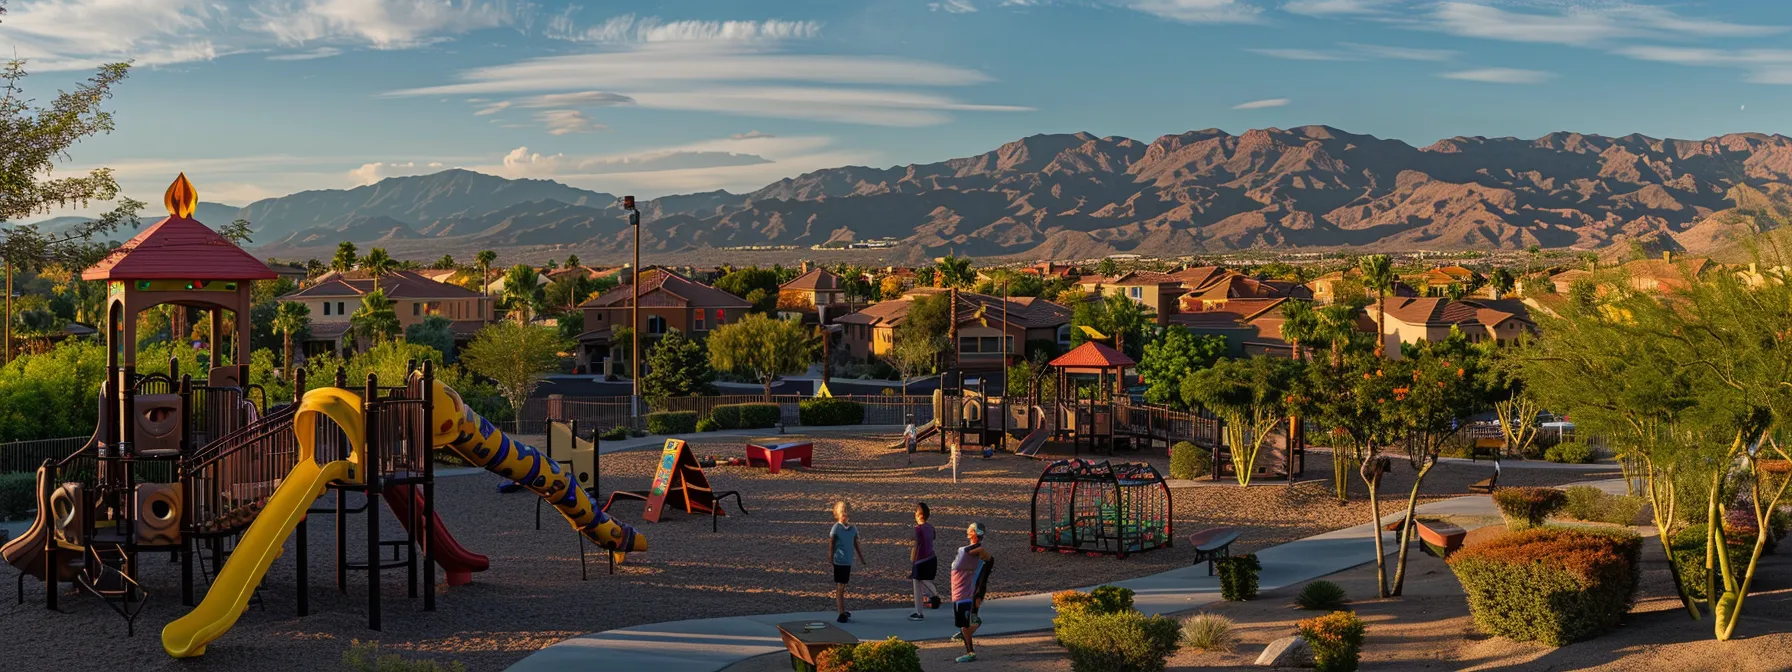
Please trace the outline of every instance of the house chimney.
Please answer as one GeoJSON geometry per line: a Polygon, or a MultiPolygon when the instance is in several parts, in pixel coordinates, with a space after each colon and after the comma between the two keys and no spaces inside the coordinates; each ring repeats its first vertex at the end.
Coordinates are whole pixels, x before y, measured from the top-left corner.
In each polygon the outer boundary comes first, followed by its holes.
{"type": "Polygon", "coordinates": [[[1661,255],[1664,262],[1672,262],[1672,250],[1664,250],[1661,255]]]}
{"type": "Polygon", "coordinates": [[[812,266],[810,261],[805,259],[806,260],[801,261],[800,268],[801,274],[806,274],[811,271],[812,266]]]}

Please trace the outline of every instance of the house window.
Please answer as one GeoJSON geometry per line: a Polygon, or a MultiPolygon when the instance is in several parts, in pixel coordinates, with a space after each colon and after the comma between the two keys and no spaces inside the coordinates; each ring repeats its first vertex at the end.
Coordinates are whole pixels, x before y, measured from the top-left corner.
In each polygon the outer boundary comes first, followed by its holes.
{"type": "Polygon", "coordinates": [[[999,345],[1000,341],[998,337],[982,337],[980,340],[980,352],[985,353],[999,353],[1001,350],[999,345]]]}
{"type": "Polygon", "coordinates": [[[960,337],[959,351],[962,353],[977,353],[978,339],[975,337],[960,337]]]}
{"type": "Polygon", "coordinates": [[[693,331],[705,331],[706,329],[705,317],[704,312],[700,310],[695,312],[693,327],[693,331]]]}
{"type": "Polygon", "coordinates": [[[1131,287],[1127,289],[1129,297],[1135,300],[1142,300],[1142,287],[1131,287]]]}
{"type": "Polygon", "coordinates": [[[1057,342],[1061,347],[1070,345],[1071,339],[1071,326],[1067,324],[1057,328],[1057,342]]]}
{"type": "Polygon", "coordinates": [[[647,329],[649,334],[664,334],[666,330],[666,322],[663,317],[655,315],[650,315],[647,319],[647,329]]]}
{"type": "Polygon", "coordinates": [[[598,312],[596,315],[597,321],[602,321],[606,318],[606,313],[598,312]]]}
{"type": "Polygon", "coordinates": [[[338,315],[346,314],[344,308],[344,302],[336,302],[336,311],[338,315]]]}
{"type": "Polygon", "coordinates": [[[327,316],[331,315],[331,302],[323,302],[323,315],[327,316]]]}
{"type": "Polygon", "coordinates": [[[422,304],[419,302],[413,302],[413,316],[420,316],[422,313],[422,304]]]}

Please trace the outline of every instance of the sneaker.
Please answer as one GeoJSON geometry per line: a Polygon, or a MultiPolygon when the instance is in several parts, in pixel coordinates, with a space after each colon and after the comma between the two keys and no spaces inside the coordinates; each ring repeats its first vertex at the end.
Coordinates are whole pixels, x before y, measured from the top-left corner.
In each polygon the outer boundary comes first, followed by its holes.
{"type": "Polygon", "coordinates": [[[850,613],[840,613],[837,617],[837,622],[842,623],[846,623],[849,621],[850,613]]]}
{"type": "Polygon", "coordinates": [[[941,607],[942,601],[938,595],[930,597],[929,602],[929,609],[938,609],[941,607]]]}
{"type": "Polygon", "coordinates": [[[973,652],[962,655],[955,659],[955,662],[960,663],[964,663],[975,662],[977,659],[976,654],[973,652]]]}
{"type": "Polygon", "coordinates": [[[955,631],[950,638],[950,641],[957,642],[963,642],[963,635],[962,631],[955,631]]]}
{"type": "Polygon", "coordinates": [[[925,620],[925,617],[917,612],[915,613],[911,613],[907,618],[911,621],[921,621],[925,620]]]}

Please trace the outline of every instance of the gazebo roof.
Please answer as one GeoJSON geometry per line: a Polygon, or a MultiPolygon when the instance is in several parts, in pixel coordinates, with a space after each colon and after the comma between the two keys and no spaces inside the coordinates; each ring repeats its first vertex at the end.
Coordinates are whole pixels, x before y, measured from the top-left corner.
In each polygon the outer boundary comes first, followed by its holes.
{"type": "Polygon", "coordinates": [[[145,280],[168,279],[218,280],[264,280],[279,277],[267,265],[205,225],[190,218],[198,197],[182,173],[169,189],[166,201],[171,215],[133,237],[82,274],[83,280],[145,280]]]}
{"type": "Polygon", "coordinates": [[[1088,341],[1067,353],[1051,361],[1049,366],[1061,368],[1121,368],[1133,366],[1137,363],[1124,354],[1104,344],[1093,341],[1088,341]]]}

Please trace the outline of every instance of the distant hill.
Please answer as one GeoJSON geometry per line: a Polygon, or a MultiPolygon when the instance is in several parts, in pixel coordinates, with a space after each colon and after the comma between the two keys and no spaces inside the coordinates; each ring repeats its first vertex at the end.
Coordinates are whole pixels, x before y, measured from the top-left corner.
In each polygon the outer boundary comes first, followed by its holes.
{"type": "MultiPolygon", "coordinates": [[[[237,218],[240,207],[202,201],[196,205],[194,218],[214,228],[218,228],[231,223],[237,218]]],[[[155,203],[148,206],[139,216],[142,226],[138,228],[124,227],[105,237],[110,240],[123,241],[133,237],[145,227],[152,225],[167,215],[166,211],[161,209],[160,203],[155,203]]],[[[35,222],[41,231],[52,234],[68,231],[75,225],[91,221],[90,217],[62,216],[35,222]]]]}
{"type": "MultiPolygon", "coordinates": [[[[1086,258],[1122,252],[1161,257],[1262,247],[1450,249],[1553,247],[1602,248],[1641,242],[1702,253],[1732,244],[1748,217],[1792,189],[1792,138],[1748,133],[1689,140],[1554,133],[1537,139],[1457,137],[1418,147],[1318,125],[1231,134],[1211,128],[1146,141],[1081,133],[1031,136],[980,154],[934,163],[878,168],[852,166],[814,171],[743,194],[716,191],[643,201],[644,249],[671,252],[743,246],[800,245],[888,238],[902,242],[890,256],[918,257],[947,253],[1038,258],[1086,258]]],[[[285,257],[324,256],[337,240],[391,242],[394,254],[417,256],[506,248],[568,248],[597,259],[623,254],[633,244],[614,196],[542,180],[509,180],[459,169],[431,175],[393,178],[355,189],[311,191],[255,202],[236,215],[252,221],[265,252],[285,257]]]]}

